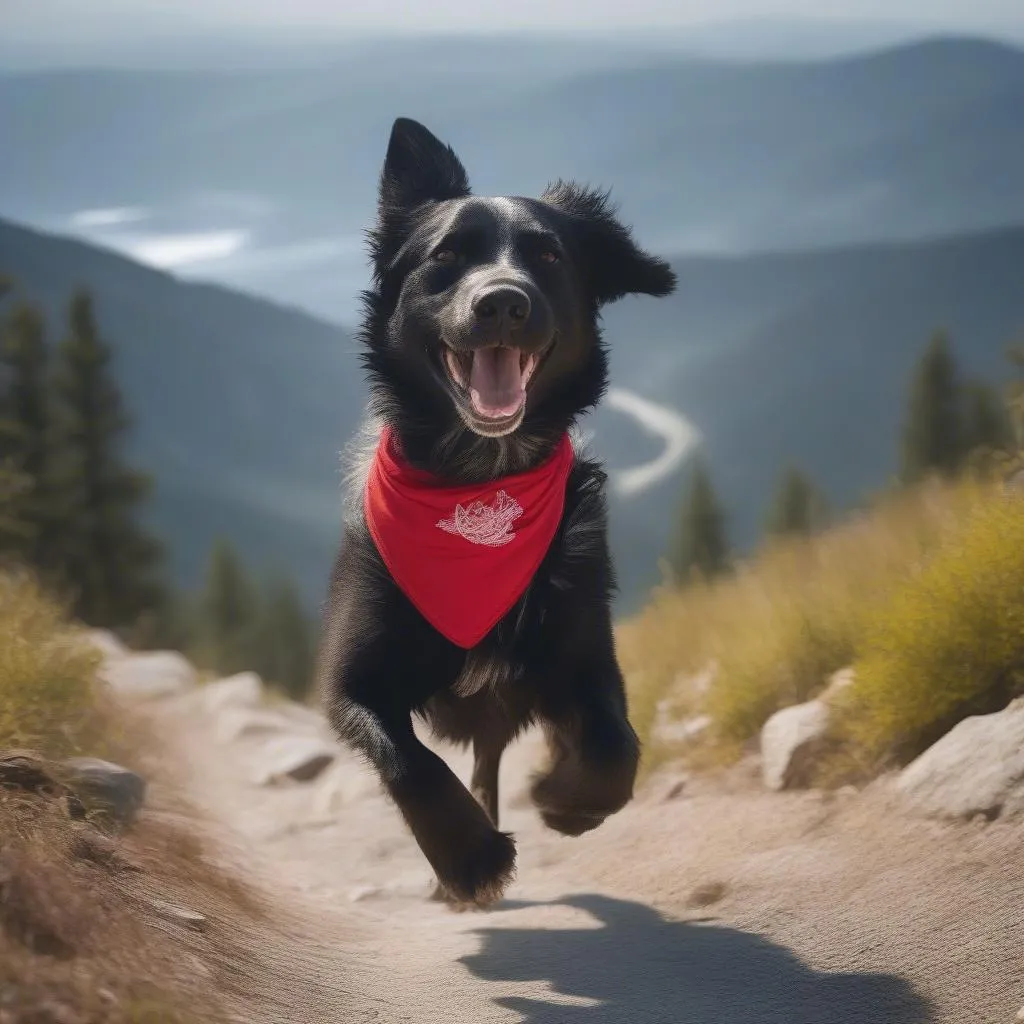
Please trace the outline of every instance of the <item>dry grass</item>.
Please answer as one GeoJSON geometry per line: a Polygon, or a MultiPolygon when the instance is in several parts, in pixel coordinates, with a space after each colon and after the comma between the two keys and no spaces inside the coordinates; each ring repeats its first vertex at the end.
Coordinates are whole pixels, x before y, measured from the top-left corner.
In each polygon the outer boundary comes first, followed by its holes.
{"type": "Polygon", "coordinates": [[[148,813],[128,834],[104,833],[90,821],[72,821],[59,797],[63,790],[58,760],[71,753],[101,754],[133,765],[133,750],[155,747],[139,725],[116,717],[102,699],[95,677],[98,658],[68,627],[60,612],[28,577],[0,576],[0,749],[32,748],[51,782],[35,792],[0,787],[0,1023],[5,1024],[217,1024],[228,1019],[222,997],[237,990],[238,966],[247,960],[242,937],[259,923],[259,907],[243,885],[210,863],[200,843],[178,824],[148,813]],[[151,902],[155,898],[194,910],[206,917],[202,933],[164,919],[151,902]]]}
{"type": "Polygon", "coordinates": [[[680,589],[665,587],[655,594],[649,607],[618,629],[618,647],[630,690],[632,715],[647,749],[648,769],[679,754],[679,747],[658,737],[654,729],[659,704],[666,705],[672,718],[702,712],[712,716],[710,736],[698,753],[704,762],[725,763],[734,760],[774,711],[817,694],[835,671],[857,660],[877,609],[971,513],[991,499],[991,486],[967,480],[955,485],[934,483],[915,491],[885,497],[874,509],[816,537],[773,545],[727,580],[680,589]],[[712,661],[718,668],[706,693],[695,692],[692,677],[712,661]]]}
{"type": "Polygon", "coordinates": [[[1024,498],[1018,494],[1001,494],[971,512],[923,566],[903,579],[884,603],[871,610],[858,650],[857,684],[838,698],[835,740],[862,775],[905,763],[920,753],[964,717],[998,711],[1024,691],[1024,498]]]}

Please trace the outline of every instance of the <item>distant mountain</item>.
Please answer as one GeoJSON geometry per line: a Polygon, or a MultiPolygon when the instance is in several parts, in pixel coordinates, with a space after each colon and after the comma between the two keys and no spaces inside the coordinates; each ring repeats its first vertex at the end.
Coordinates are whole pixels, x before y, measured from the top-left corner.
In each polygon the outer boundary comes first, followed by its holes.
{"type": "MultiPolygon", "coordinates": [[[[759,534],[768,501],[783,461],[793,459],[822,485],[835,507],[850,506],[884,484],[897,470],[899,436],[912,367],[934,330],[947,329],[966,371],[998,384],[1010,374],[1004,355],[1008,342],[1024,337],[1024,227],[930,241],[734,258],[676,260],[679,293],[657,303],[627,300],[607,312],[607,332],[614,340],[612,365],[615,382],[678,408],[702,433],[713,473],[730,513],[732,537],[747,549],[759,534]]],[[[677,506],[681,481],[676,477],[644,495],[618,527],[629,532],[630,556],[649,565],[669,540],[664,514],[677,506]]]]}
{"type": "Polygon", "coordinates": [[[495,37],[472,44],[441,40],[413,49],[407,41],[386,43],[301,69],[175,72],[75,71],[0,76],[0,200],[4,214],[54,230],[72,230],[149,258],[160,238],[178,233],[234,232],[227,258],[209,260],[195,271],[233,286],[259,291],[334,319],[351,315],[353,295],[366,276],[357,236],[372,217],[375,186],[391,121],[399,113],[421,118],[456,147],[481,192],[531,194],[558,175],[610,185],[646,244],[669,251],[735,253],[920,238],[1024,223],[1024,51],[980,39],[940,38],[834,60],[744,63],[660,54],[604,42],[591,58],[582,46],[495,37]],[[70,224],[73,213],[99,207],[139,207],[144,212],[138,223],[100,227],[70,224]]]}
{"type": "Polygon", "coordinates": [[[99,330],[116,349],[116,370],[136,423],[130,454],[158,478],[153,523],[170,543],[177,577],[190,584],[197,581],[214,536],[229,533],[253,562],[294,573],[311,601],[321,597],[339,519],[340,449],[363,410],[362,381],[348,332],[289,309],[212,286],[183,283],[105,251],[73,241],[47,236],[0,221],[0,267],[49,312],[50,339],[57,342],[64,327],[65,304],[74,286],[85,285],[94,293],[99,330]]]}
{"type": "MultiPolygon", "coordinates": [[[[1024,228],[909,244],[868,246],[804,253],[675,260],[681,291],[668,300],[625,300],[604,315],[615,384],[682,411],[701,432],[737,543],[746,549],[755,541],[776,476],[785,461],[796,458],[839,506],[858,500],[894,472],[899,428],[910,368],[933,329],[945,326],[969,371],[997,380],[1005,371],[1002,360],[1005,344],[1024,331],[1024,228]]],[[[0,266],[50,309],[54,331],[70,288],[83,283],[95,291],[100,326],[117,349],[120,374],[139,425],[132,452],[159,479],[154,522],[172,542],[179,578],[194,582],[213,536],[229,531],[256,564],[279,565],[297,574],[310,601],[320,600],[337,537],[340,474],[337,454],[363,414],[363,382],[350,332],[286,308],[217,287],[185,283],[87,245],[0,222],[0,266]]],[[[671,542],[686,474],[679,472],[638,496],[612,498],[613,545],[622,582],[622,610],[634,607],[658,578],[657,562],[671,542]]],[[[594,433],[594,449],[616,470],[655,457],[658,444],[632,420],[606,406],[583,425],[594,433]]]]}

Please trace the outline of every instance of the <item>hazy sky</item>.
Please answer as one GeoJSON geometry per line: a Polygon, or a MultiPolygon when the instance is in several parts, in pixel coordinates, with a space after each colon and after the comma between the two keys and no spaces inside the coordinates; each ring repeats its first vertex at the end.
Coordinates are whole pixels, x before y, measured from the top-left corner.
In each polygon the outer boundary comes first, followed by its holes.
{"type": "Polygon", "coordinates": [[[676,26],[741,17],[804,16],[816,18],[866,18],[980,29],[1024,23],[1021,0],[504,0],[251,0],[0,0],[0,33],[79,31],[89,35],[149,28],[159,30],[220,25],[298,27],[330,26],[353,28],[499,28],[503,27],[572,28],[676,26]]]}

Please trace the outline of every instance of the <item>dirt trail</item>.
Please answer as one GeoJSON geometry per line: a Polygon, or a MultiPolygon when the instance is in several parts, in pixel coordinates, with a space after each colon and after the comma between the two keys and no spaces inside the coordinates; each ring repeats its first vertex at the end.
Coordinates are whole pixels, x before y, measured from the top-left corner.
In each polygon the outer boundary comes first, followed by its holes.
{"type": "MultiPolygon", "coordinates": [[[[266,888],[287,918],[294,940],[287,948],[267,948],[268,962],[287,955],[290,984],[274,1006],[248,1007],[245,1020],[255,1022],[520,1022],[524,1024],[983,1024],[1011,1023],[1024,1000],[1024,827],[1005,824],[950,827],[906,820],[882,790],[851,796],[769,795],[741,782],[728,789],[663,777],[653,779],[628,809],[587,837],[571,841],[544,830],[524,799],[526,777],[538,754],[537,739],[528,737],[509,752],[503,767],[502,827],[516,832],[520,872],[505,901],[491,912],[457,914],[426,900],[432,878],[417,848],[362,766],[346,755],[318,782],[267,788],[254,784],[267,739],[222,741],[195,693],[153,707],[189,797],[216,826],[218,841],[266,888]]],[[[443,751],[464,780],[470,767],[465,755],[443,751]]]]}

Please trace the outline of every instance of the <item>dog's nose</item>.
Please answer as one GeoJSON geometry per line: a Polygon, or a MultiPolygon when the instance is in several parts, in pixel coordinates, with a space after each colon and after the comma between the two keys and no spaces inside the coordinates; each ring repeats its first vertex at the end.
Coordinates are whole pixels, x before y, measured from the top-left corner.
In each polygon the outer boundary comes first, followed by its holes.
{"type": "Polygon", "coordinates": [[[482,293],[475,298],[472,305],[474,314],[478,322],[489,324],[505,323],[512,328],[521,325],[528,319],[531,309],[530,297],[522,290],[512,285],[504,285],[482,293]]]}

